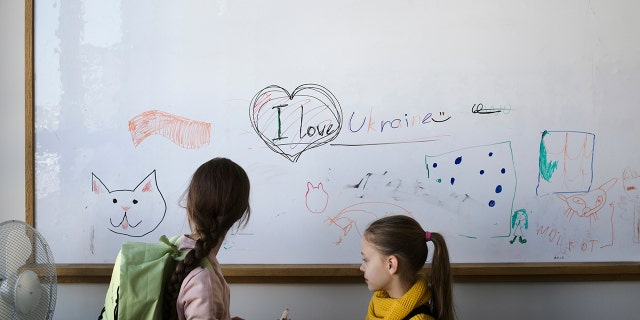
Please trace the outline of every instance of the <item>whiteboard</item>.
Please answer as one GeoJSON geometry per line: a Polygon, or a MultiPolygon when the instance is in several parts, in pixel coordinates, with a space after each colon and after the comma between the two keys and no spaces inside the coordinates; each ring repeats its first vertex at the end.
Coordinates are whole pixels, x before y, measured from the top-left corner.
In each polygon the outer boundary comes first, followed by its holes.
{"type": "Polygon", "coordinates": [[[128,1],[35,3],[35,217],[37,229],[48,239],[58,263],[112,263],[122,241],[156,241],[161,234],[174,235],[190,232],[180,200],[195,168],[212,157],[228,157],[243,166],[251,178],[251,220],[246,228],[230,232],[219,254],[222,263],[263,264],[339,264],[360,262],[360,236],[370,221],[389,214],[405,214],[418,219],[425,229],[445,235],[453,262],[525,262],[640,261],[640,167],[637,118],[640,95],[640,24],[634,14],[640,7],[635,1],[291,1],[128,1]]]}

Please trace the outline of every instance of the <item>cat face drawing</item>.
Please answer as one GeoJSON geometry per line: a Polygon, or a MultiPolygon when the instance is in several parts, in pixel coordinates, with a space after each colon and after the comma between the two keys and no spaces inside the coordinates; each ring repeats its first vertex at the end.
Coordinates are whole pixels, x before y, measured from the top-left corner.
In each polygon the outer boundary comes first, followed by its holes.
{"type": "Polygon", "coordinates": [[[148,234],[156,229],[164,219],[167,208],[166,202],[158,187],[156,179],[156,172],[154,169],[150,174],[145,177],[133,190],[111,190],[92,172],[92,191],[98,196],[100,196],[99,220],[99,224],[104,223],[109,231],[114,233],[132,237],[141,237],[148,234]]]}
{"type": "Polygon", "coordinates": [[[575,215],[576,215],[582,218],[589,218],[591,223],[598,220],[598,214],[607,202],[607,192],[617,183],[618,179],[616,178],[612,178],[600,186],[585,193],[567,196],[562,194],[557,194],[557,197],[561,199],[566,203],[567,207],[565,214],[570,220],[575,215]]]}

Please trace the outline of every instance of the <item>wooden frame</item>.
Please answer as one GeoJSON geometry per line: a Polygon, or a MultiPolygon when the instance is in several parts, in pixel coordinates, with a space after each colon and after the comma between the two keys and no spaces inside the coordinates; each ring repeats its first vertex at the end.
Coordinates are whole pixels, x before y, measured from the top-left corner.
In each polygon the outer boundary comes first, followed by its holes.
{"type": "MultiPolygon", "coordinates": [[[[640,281],[640,264],[633,262],[621,263],[477,263],[467,264],[461,263],[452,265],[454,281],[460,283],[487,282],[560,282],[583,281],[640,281]]],[[[222,269],[226,279],[230,283],[363,283],[363,275],[358,265],[273,265],[223,265],[222,269]]],[[[112,265],[108,264],[66,264],[57,266],[58,276],[58,283],[108,283],[111,277],[112,265]]],[[[429,272],[429,268],[425,268],[425,272],[429,272]]]]}
{"type": "MultiPolygon", "coordinates": [[[[574,281],[640,281],[640,262],[600,262],[594,263],[460,263],[451,265],[455,282],[551,282],[574,281]]],[[[313,265],[257,265],[222,265],[223,272],[229,283],[360,283],[364,280],[358,264],[334,265],[329,264],[313,265]]],[[[25,0],[25,193],[26,197],[25,210],[25,222],[35,227],[35,213],[34,116],[34,0],[25,0]]],[[[113,264],[57,264],[58,282],[65,283],[109,283],[113,264]]]]}

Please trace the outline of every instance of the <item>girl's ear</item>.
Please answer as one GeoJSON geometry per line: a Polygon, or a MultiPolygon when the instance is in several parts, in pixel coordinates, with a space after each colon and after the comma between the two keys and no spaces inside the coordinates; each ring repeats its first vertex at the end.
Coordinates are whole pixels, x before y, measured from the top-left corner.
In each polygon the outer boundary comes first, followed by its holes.
{"type": "Polygon", "coordinates": [[[388,271],[392,276],[398,272],[398,262],[399,262],[396,256],[394,255],[389,255],[386,260],[388,271]]]}

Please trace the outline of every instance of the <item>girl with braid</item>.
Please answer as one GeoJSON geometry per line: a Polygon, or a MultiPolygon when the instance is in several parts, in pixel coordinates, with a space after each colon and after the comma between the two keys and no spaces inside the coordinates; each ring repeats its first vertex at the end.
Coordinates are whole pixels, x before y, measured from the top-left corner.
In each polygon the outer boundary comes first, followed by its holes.
{"type": "MultiPolygon", "coordinates": [[[[192,249],[186,256],[184,260],[178,263],[171,277],[166,291],[163,315],[165,319],[230,319],[230,289],[221,272],[221,268],[216,256],[227,233],[234,225],[245,226],[250,216],[250,207],[249,203],[250,183],[246,172],[237,164],[227,158],[215,158],[203,164],[193,174],[190,184],[182,199],[186,201],[186,211],[192,234],[180,238],[179,250],[192,249]],[[201,259],[207,259],[214,271],[200,266],[201,259]]],[[[234,317],[233,319],[242,320],[242,318],[234,317]]]]}
{"type": "Polygon", "coordinates": [[[370,300],[366,320],[378,319],[395,320],[409,319],[414,320],[453,320],[455,317],[452,298],[452,278],[447,247],[444,239],[441,234],[425,231],[416,220],[407,216],[398,215],[384,217],[371,223],[365,231],[361,243],[361,251],[363,262],[360,268],[370,291],[375,292],[370,300]],[[427,241],[434,244],[434,250],[429,279],[421,273],[428,255],[427,241]]]}

